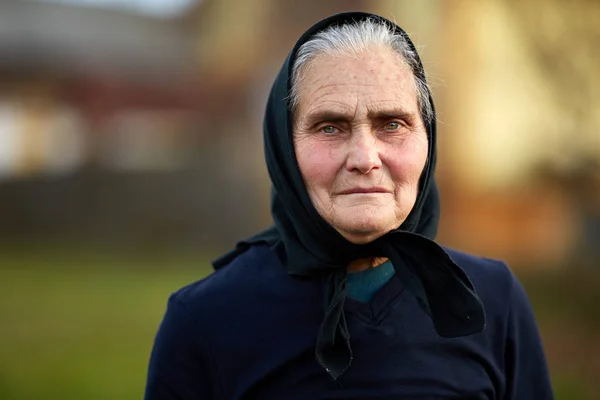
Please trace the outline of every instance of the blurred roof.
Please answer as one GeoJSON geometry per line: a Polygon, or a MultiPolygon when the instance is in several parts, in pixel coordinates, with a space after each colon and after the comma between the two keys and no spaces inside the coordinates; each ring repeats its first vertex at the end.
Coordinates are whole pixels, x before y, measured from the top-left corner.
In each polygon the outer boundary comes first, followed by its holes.
{"type": "Polygon", "coordinates": [[[5,0],[0,3],[0,68],[26,71],[30,69],[69,75],[73,72],[96,75],[122,76],[134,80],[151,80],[172,79],[175,74],[193,73],[194,61],[192,38],[186,31],[186,26],[173,19],[158,19],[136,14],[103,9],[41,2],[5,0]]]}
{"type": "Polygon", "coordinates": [[[194,4],[199,2],[199,0],[29,0],[40,2],[64,4],[97,8],[111,9],[117,11],[127,11],[153,17],[162,18],[168,18],[178,16],[185,12],[194,4]]]}

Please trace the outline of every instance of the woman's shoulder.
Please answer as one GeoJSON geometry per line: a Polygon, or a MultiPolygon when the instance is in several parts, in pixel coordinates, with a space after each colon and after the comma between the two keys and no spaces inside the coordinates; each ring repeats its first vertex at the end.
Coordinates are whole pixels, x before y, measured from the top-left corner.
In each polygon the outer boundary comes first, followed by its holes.
{"type": "Polygon", "coordinates": [[[230,262],[214,271],[207,276],[183,287],[172,294],[177,300],[186,303],[193,303],[209,301],[213,302],[222,299],[230,299],[238,293],[245,294],[248,290],[255,289],[256,285],[268,279],[272,280],[277,276],[284,275],[284,271],[274,252],[267,245],[253,245],[230,262]]]}
{"type": "Polygon", "coordinates": [[[484,303],[486,309],[486,313],[489,317],[494,314],[505,314],[509,305],[514,299],[515,292],[522,292],[522,287],[518,279],[507,263],[501,260],[479,256],[453,249],[445,248],[444,249],[454,262],[463,269],[473,284],[477,293],[484,303]]]}
{"type": "Polygon", "coordinates": [[[255,329],[261,330],[269,324],[274,325],[290,315],[299,315],[307,309],[321,311],[322,298],[315,295],[320,287],[312,281],[295,278],[287,272],[272,249],[264,245],[253,245],[226,265],[221,267],[205,278],[181,288],[172,294],[169,300],[175,307],[186,311],[187,318],[203,330],[204,340],[208,343],[230,343],[222,337],[224,326],[234,332],[255,329]],[[268,324],[256,322],[268,320],[268,324]]]}
{"type": "Polygon", "coordinates": [[[455,263],[463,269],[472,280],[485,282],[490,280],[494,281],[496,285],[501,284],[510,284],[514,277],[514,275],[509,267],[504,261],[475,255],[454,249],[443,247],[446,252],[455,263]]]}

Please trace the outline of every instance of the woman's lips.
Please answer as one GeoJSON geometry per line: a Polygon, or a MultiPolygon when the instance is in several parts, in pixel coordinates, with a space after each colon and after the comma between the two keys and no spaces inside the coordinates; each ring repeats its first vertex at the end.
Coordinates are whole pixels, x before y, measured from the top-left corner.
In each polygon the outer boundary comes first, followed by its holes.
{"type": "Polygon", "coordinates": [[[378,187],[372,187],[366,188],[357,187],[349,189],[339,192],[340,195],[357,194],[362,194],[383,193],[391,193],[391,191],[384,188],[378,187]]]}

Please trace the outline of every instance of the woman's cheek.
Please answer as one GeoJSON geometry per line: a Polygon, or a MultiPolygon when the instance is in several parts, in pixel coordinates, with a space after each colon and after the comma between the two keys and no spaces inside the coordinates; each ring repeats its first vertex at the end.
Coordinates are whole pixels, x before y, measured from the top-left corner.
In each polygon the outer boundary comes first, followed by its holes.
{"type": "Polygon", "coordinates": [[[425,166],[427,158],[427,149],[420,148],[404,149],[401,151],[396,150],[386,154],[384,162],[388,167],[395,181],[403,181],[418,180],[425,166]]]}
{"type": "Polygon", "coordinates": [[[323,182],[335,179],[335,173],[338,169],[335,164],[340,162],[335,160],[340,156],[332,147],[324,143],[318,141],[314,142],[300,142],[297,148],[298,154],[298,161],[300,169],[306,180],[314,182],[323,182]]]}

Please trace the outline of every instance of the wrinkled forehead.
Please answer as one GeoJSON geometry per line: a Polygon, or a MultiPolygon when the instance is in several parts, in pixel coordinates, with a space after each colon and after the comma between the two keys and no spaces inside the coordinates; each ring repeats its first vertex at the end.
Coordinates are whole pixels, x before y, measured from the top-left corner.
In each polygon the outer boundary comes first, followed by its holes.
{"type": "Polygon", "coordinates": [[[399,55],[391,49],[375,46],[356,54],[317,54],[300,72],[296,84],[297,104],[292,110],[294,123],[317,111],[327,110],[347,114],[353,112],[365,113],[377,110],[391,109],[408,114],[418,114],[418,102],[414,76],[411,70],[399,55]]]}

